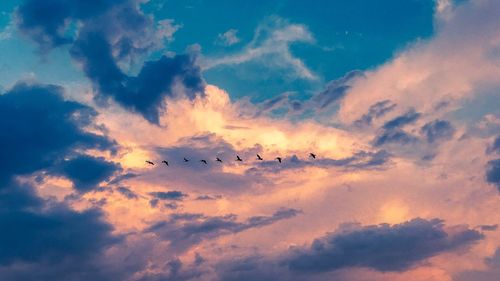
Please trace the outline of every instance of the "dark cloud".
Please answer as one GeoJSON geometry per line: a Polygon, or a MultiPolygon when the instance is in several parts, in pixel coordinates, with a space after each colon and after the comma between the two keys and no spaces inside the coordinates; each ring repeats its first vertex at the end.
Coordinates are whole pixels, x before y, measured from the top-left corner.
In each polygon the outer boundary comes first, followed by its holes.
{"type": "Polygon", "coordinates": [[[382,128],[386,130],[390,130],[400,128],[406,125],[413,123],[419,119],[421,115],[420,113],[413,111],[415,110],[411,110],[406,113],[388,121],[384,124],[382,128]]]}
{"type": "Polygon", "coordinates": [[[51,171],[53,173],[65,176],[73,182],[76,190],[83,193],[92,190],[100,184],[98,183],[108,180],[116,172],[121,170],[120,165],[107,161],[101,157],[96,157],[85,155],[78,155],[77,157],[67,160],[65,160],[55,166],[51,171]]]}
{"type": "Polygon", "coordinates": [[[427,123],[421,128],[421,132],[429,143],[433,143],[439,140],[444,140],[451,139],[455,133],[455,129],[452,124],[448,121],[444,120],[434,120],[434,121],[427,123]]]}
{"type": "Polygon", "coordinates": [[[500,159],[496,159],[488,162],[486,172],[486,178],[487,182],[488,182],[495,185],[499,190],[500,192],[500,159]]]}
{"type": "Polygon", "coordinates": [[[26,0],[19,7],[16,12],[17,25],[21,31],[30,36],[44,51],[64,44],[71,43],[73,39],[65,35],[68,24],[68,20],[86,20],[100,15],[115,5],[126,2],[128,0],[113,0],[109,1],[103,0],[49,0],[45,1],[33,0],[26,0]]]}
{"type": "Polygon", "coordinates": [[[107,274],[103,272],[101,257],[105,250],[115,245],[121,241],[123,237],[112,235],[113,227],[104,221],[102,212],[96,209],[90,209],[79,212],[73,210],[63,204],[47,201],[36,196],[34,187],[27,185],[22,185],[14,181],[11,181],[0,189],[0,243],[2,250],[0,254],[0,280],[37,280],[46,281],[61,278],[78,281],[89,280],[108,280],[107,274]]]}
{"type": "Polygon", "coordinates": [[[377,134],[375,138],[372,142],[374,146],[378,147],[387,144],[400,144],[404,145],[414,143],[418,141],[418,138],[400,129],[393,129],[389,130],[383,130],[377,134]]]}
{"type": "Polygon", "coordinates": [[[301,212],[294,209],[282,209],[269,216],[256,216],[248,218],[246,221],[238,222],[236,215],[231,215],[209,217],[199,214],[183,214],[171,215],[169,219],[164,221],[158,222],[151,226],[145,231],[154,233],[163,240],[167,240],[171,242],[171,247],[180,250],[185,250],[196,244],[200,243],[202,240],[215,238],[224,235],[233,234],[253,228],[261,227],[272,224],[278,221],[294,217],[301,212]]]}
{"type": "Polygon", "coordinates": [[[380,117],[393,110],[396,106],[397,105],[393,103],[389,100],[385,100],[378,102],[370,106],[368,113],[362,115],[362,117],[354,122],[354,125],[358,127],[369,126],[371,125],[373,120],[380,117]]]}
{"type": "Polygon", "coordinates": [[[486,151],[487,154],[500,154],[500,136],[497,136],[493,141],[491,145],[489,145],[486,151]]]}
{"type": "Polygon", "coordinates": [[[117,63],[129,60],[162,47],[164,38],[157,35],[153,18],[142,13],[138,1],[130,0],[105,1],[101,0],[84,1],[80,0],[55,0],[45,1],[27,0],[18,8],[16,15],[18,28],[39,44],[44,51],[65,44],[70,44],[70,52],[73,58],[82,64],[85,73],[97,89],[96,100],[103,104],[109,97],[125,108],[140,114],[150,122],[158,124],[160,114],[164,109],[164,97],[174,95],[174,88],[181,87],[188,98],[194,98],[196,93],[202,93],[204,85],[200,69],[196,64],[193,56],[185,55],[162,56],[158,60],[146,62],[136,76],[129,76],[120,69],[117,63]],[[75,38],[64,37],[66,24],[78,22],[75,38]]]}
{"type": "Polygon", "coordinates": [[[95,99],[102,100],[112,98],[125,108],[141,114],[144,118],[153,123],[158,123],[160,114],[163,109],[163,101],[165,97],[174,95],[173,88],[177,82],[184,86],[187,97],[193,99],[196,93],[203,91],[204,83],[201,77],[201,71],[194,61],[194,57],[187,55],[176,55],[171,57],[163,56],[159,60],[146,62],[138,75],[134,77],[124,74],[117,65],[112,53],[112,48],[101,33],[97,32],[81,35],[74,45],[71,51],[73,58],[81,62],[86,74],[99,91],[95,99]]]}
{"type": "Polygon", "coordinates": [[[128,188],[126,187],[121,186],[116,189],[116,190],[124,196],[129,199],[137,199],[140,197],[137,194],[128,188]]]}
{"type": "Polygon", "coordinates": [[[351,86],[350,85],[354,79],[364,76],[363,72],[357,70],[348,72],[345,76],[339,79],[331,81],[327,84],[326,89],[319,93],[315,95],[312,99],[317,105],[318,109],[323,109],[339,101],[344,97],[351,86]]]}
{"type": "Polygon", "coordinates": [[[62,100],[62,88],[50,85],[30,85],[22,83],[14,86],[11,90],[0,96],[0,144],[1,148],[0,153],[0,177],[0,186],[13,176],[31,173],[38,170],[50,168],[56,164],[62,162],[65,157],[73,155],[73,151],[93,148],[115,151],[116,144],[105,137],[84,131],[85,127],[91,124],[96,114],[93,109],[75,102],[62,100]]]}
{"type": "Polygon", "coordinates": [[[493,231],[497,230],[498,226],[498,224],[493,224],[495,225],[480,225],[479,228],[483,231],[493,231]]]}
{"type": "Polygon", "coordinates": [[[324,272],[349,267],[368,267],[380,271],[404,271],[430,257],[468,245],[478,240],[483,239],[483,235],[477,231],[466,228],[450,233],[445,232],[443,221],[436,219],[432,220],[414,219],[410,221],[395,225],[384,224],[371,226],[348,225],[343,227],[338,231],[315,240],[309,249],[296,249],[290,256],[287,263],[290,270],[300,272],[324,272]]]}
{"type": "MultiPolygon", "coordinates": [[[[169,191],[165,192],[152,192],[148,193],[152,198],[150,201],[150,205],[153,207],[157,207],[158,203],[161,201],[181,201],[185,199],[188,195],[180,191],[169,191]]],[[[178,205],[174,202],[168,202],[164,204],[164,206],[170,209],[177,209],[178,205]]]]}

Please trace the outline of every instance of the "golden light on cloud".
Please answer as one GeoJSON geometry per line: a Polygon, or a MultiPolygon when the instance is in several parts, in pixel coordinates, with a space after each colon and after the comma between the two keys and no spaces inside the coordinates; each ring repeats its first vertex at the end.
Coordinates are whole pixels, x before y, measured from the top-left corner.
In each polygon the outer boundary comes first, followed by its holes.
{"type": "Polygon", "coordinates": [[[396,199],[384,203],[380,209],[379,214],[379,219],[380,223],[387,223],[394,224],[401,223],[410,219],[409,214],[409,208],[403,201],[396,199]]]}

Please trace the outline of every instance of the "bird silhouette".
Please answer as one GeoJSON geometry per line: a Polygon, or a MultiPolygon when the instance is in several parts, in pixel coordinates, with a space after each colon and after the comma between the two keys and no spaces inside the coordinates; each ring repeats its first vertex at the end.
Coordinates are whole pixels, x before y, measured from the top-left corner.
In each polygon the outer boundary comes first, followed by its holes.
{"type": "Polygon", "coordinates": [[[276,157],[276,161],[277,159],[280,164],[282,162],[282,158],[280,157],[276,157]]]}
{"type": "Polygon", "coordinates": [[[184,162],[188,162],[190,160],[184,157],[184,162]]]}
{"type": "Polygon", "coordinates": [[[237,154],[236,161],[243,161],[237,154]]]}
{"type": "Polygon", "coordinates": [[[164,160],[161,162],[163,163],[167,166],[169,166],[169,165],[168,161],[164,160]]]}
{"type": "Polygon", "coordinates": [[[220,163],[224,162],[219,158],[217,156],[216,161],[218,162],[222,162],[220,163]]]}
{"type": "Polygon", "coordinates": [[[263,159],[258,153],[257,155],[257,159],[262,161],[263,159]]]}
{"type": "Polygon", "coordinates": [[[155,165],[152,161],[146,160],[145,162],[150,165],[155,165]]]}
{"type": "Polygon", "coordinates": [[[316,159],[316,155],[313,153],[308,154],[311,156],[309,157],[313,157],[311,158],[316,159]]]}
{"type": "Polygon", "coordinates": [[[207,164],[207,161],[203,159],[199,161],[203,163],[206,164],[207,164]]]}

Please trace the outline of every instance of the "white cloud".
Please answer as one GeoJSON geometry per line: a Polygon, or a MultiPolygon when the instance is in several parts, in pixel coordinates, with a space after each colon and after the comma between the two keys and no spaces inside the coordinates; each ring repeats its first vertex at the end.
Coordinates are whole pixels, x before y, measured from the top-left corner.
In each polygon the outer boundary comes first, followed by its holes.
{"type": "Polygon", "coordinates": [[[226,46],[230,46],[240,42],[240,40],[237,35],[237,30],[235,29],[229,29],[229,30],[223,33],[219,34],[217,39],[216,43],[226,46]]]}
{"type": "Polygon", "coordinates": [[[203,58],[202,65],[205,70],[226,65],[237,65],[252,61],[257,61],[269,67],[282,68],[286,68],[290,69],[296,77],[304,79],[313,80],[318,78],[304,63],[301,59],[293,55],[290,49],[290,45],[296,43],[304,43],[311,44],[315,41],[312,34],[305,25],[299,24],[292,24],[285,20],[274,16],[272,19],[266,21],[258,26],[251,42],[245,46],[242,50],[234,54],[221,57],[211,58],[203,58]]]}

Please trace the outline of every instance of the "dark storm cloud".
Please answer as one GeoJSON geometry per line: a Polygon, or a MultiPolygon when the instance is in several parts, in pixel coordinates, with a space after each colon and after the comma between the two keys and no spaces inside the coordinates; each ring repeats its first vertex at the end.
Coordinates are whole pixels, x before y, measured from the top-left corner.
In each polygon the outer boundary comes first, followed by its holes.
{"type": "Polygon", "coordinates": [[[486,174],[486,181],[496,186],[500,192],[500,159],[494,159],[496,160],[492,160],[487,163],[486,174]]]}
{"type": "Polygon", "coordinates": [[[421,128],[421,132],[429,143],[433,143],[439,140],[444,140],[451,139],[455,133],[455,129],[452,124],[448,121],[444,120],[434,120],[434,121],[427,123],[421,128]]]}
{"type": "Polygon", "coordinates": [[[85,155],[78,155],[77,157],[63,161],[50,170],[53,173],[65,176],[73,182],[76,190],[83,193],[91,190],[98,186],[99,183],[108,180],[116,172],[121,170],[120,165],[112,162],[107,161],[101,157],[96,157],[85,155]]]}
{"type": "Polygon", "coordinates": [[[62,88],[51,85],[31,85],[20,83],[4,94],[0,95],[0,144],[1,148],[0,153],[0,187],[13,176],[31,173],[38,170],[50,168],[56,164],[63,161],[64,157],[71,155],[76,150],[94,148],[114,151],[116,144],[105,137],[84,131],[83,128],[91,124],[96,114],[93,109],[75,102],[62,100],[62,88]]]}
{"type": "Polygon", "coordinates": [[[403,271],[430,257],[468,245],[476,241],[483,239],[483,235],[477,231],[465,228],[457,232],[447,233],[441,220],[412,219],[411,221],[395,225],[384,224],[364,227],[356,226],[344,226],[344,229],[315,240],[310,248],[297,250],[288,258],[288,266],[292,271],[303,272],[324,272],[349,267],[368,267],[380,271],[403,271]]]}
{"type": "Polygon", "coordinates": [[[164,221],[158,222],[151,226],[145,231],[154,233],[162,239],[170,241],[172,248],[184,250],[206,239],[210,239],[225,235],[237,233],[253,228],[257,228],[272,224],[278,221],[294,217],[301,212],[294,209],[281,209],[270,216],[256,216],[248,218],[246,221],[238,222],[236,215],[230,215],[210,217],[198,214],[171,215],[169,219],[164,221]]]}
{"type": "Polygon", "coordinates": [[[80,0],[56,0],[44,1],[28,0],[19,7],[16,14],[19,29],[30,37],[44,49],[49,49],[66,43],[70,44],[70,52],[73,58],[82,64],[85,73],[97,90],[95,98],[102,105],[109,97],[125,108],[140,114],[150,122],[158,124],[160,114],[164,109],[164,97],[174,95],[174,87],[181,85],[185,94],[191,99],[198,93],[202,93],[204,86],[200,68],[196,65],[194,56],[187,55],[162,56],[158,60],[145,62],[137,76],[129,76],[118,67],[119,61],[132,60],[137,56],[147,54],[163,45],[163,38],[157,36],[153,19],[140,11],[138,1],[130,0],[113,1],[99,0],[88,1],[80,0]],[[76,39],[64,37],[66,23],[79,22],[76,39]]]}

